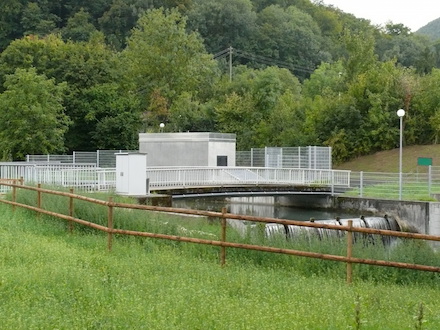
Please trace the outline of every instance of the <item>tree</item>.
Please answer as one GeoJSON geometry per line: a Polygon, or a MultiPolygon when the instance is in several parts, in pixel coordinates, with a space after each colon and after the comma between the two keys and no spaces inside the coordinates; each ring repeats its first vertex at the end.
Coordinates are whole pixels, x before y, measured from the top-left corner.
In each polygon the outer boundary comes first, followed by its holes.
{"type": "Polygon", "coordinates": [[[411,116],[409,124],[406,120],[404,123],[410,127],[405,126],[405,137],[407,134],[407,127],[412,134],[409,138],[413,138],[408,142],[422,144],[438,143],[440,135],[440,94],[438,90],[438,87],[440,83],[440,69],[433,69],[432,73],[419,78],[417,89],[413,96],[411,106],[411,116]]]}
{"type": "Polygon", "coordinates": [[[23,0],[2,0],[0,3],[0,51],[6,48],[10,41],[21,37],[23,33],[23,28],[21,27],[20,20],[21,13],[23,9],[25,1],[23,0]]]}
{"type": "Polygon", "coordinates": [[[119,80],[116,75],[119,70],[123,71],[123,66],[115,62],[114,53],[105,46],[103,38],[95,33],[89,42],[76,42],[69,41],[65,42],[56,36],[50,35],[44,38],[32,37],[31,36],[12,42],[0,56],[0,79],[6,75],[12,73],[18,68],[34,68],[38,74],[43,74],[49,78],[53,78],[57,84],[65,82],[67,83],[64,99],[64,105],[66,109],[66,113],[73,122],[65,136],[65,143],[68,150],[97,150],[89,133],[95,129],[90,129],[90,123],[86,123],[85,118],[87,114],[84,99],[89,88],[115,80],[119,80]]]}
{"type": "MultiPolygon", "coordinates": [[[[300,114],[300,109],[297,113],[297,103],[300,99],[301,86],[297,78],[292,75],[288,70],[275,67],[269,67],[263,70],[257,70],[239,67],[233,81],[222,86],[223,94],[227,96],[223,100],[218,98],[218,103],[215,107],[217,127],[221,132],[237,133],[237,149],[246,150],[252,147],[262,147],[272,143],[286,145],[276,137],[281,132],[289,131],[289,124],[299,127],[291,115],[300,114]]],[[[291,142],[296,139],[292,137],[291,142]]]]}
{"type": "Polygon", "coordinates": [[[137,27],[129,38],[127,48],[123,51],[121,59],[125,69],[125,78],[127,86],[130,86],[130,92],[135,94],[139,99],[141,108],[145,111],[150,121],[147,125],[153,127],[159,122],[168,120],[169,110],[182,93],[188,92],[200,99],[205,98],[218,77],[217,64],[206,51],[198,34],[186,32],[186,19],[175,9],[168,10],[160,9],[148,10],[140,19],[137,27]]]}
{"type": "Polygon", "coordinates": [[[390,22],[385,25],[384,33],[392,36],[396,36],[401,35],[406,36],[410,35],[411,29],[406,26],[405,25],[400,23],[396,24],[390,22]]]}
{"type": "Polygon", "coordinates": [[[237,150],[249,150],[253,147],[261,147],[265,146],[259,144],[256,138],[256,133],[255,129],[261,120],[256,114],[254,110],[255,106],[254,102],[250,94],[246,94],[242,96],[235,93],[232,93],[226,97],[225,101],[216,107],[217,126],[220,132],[235,133],[237,136],[237,150]]]}
{"type": "Polygon", "coordinates": [[[183,92],[175,101],[168,111],[170,112],[169,123],[170,131],[177,132],[193,131],[194,132],[200,131],[201,132],[206,132],[215,131],[215,113],[214,106],[217,100],[213,98],[207,101],[200,100],[191,93],[189,92],[183,92]]]}
{"type": "Polygon", "coordinates": [[[88,41],[93,33],[97,32],[96,28],[91,22],[91,17],[89,13],[85,11],[81,7],[81,10],[76,13],[68,19],[67,25],[62,29],[62,35],[65,40],[80,41],[88,41]]]}
{"type": "Polygon", "coordinates": [[[312,144],[313,142],[312,136],[308,133],[306,125],[306,114],[302,96],[293,92],[292,90],[288,90],[278,97],[277,101],[273,109],[270,113],[267,120],[262,122],[266,124],[260,126],[260,133],[261,135],[265,134],[266,145],[275,146],[285,146],[289,147],[294,146],[304,146],[312,144]]]}
{"type": "MultiPolygon", "coordinates": [[[[371,58],[367,58],[370,64],[367,70],[361,62],[363,55],[355,53],[345,63],[346,67],[341,66],[342,62],[331,64],[323,64],[304,84],[304,95],[307,99],[306,122],[305,128],[316,137],[316,143],[332,146],[334,154],[335,163],[347,160],[357,156],[394,148],[398,139],[398,123],[395,112],[407,103],[409,108],[414,91],[409,79],[404,79],[405,70],[391,61],[383,63],[371,58]],[[350,69],[350,77],[345,73],[350,69]]],[[[408,112],[407,121],[411,116],[412,110],[408,112]]]]}
{"type": "Polygon", "coordinates": [[[121,50],[125,48],[127,39],[130,35],[131,30],[135,27],[138,20],[147,10],[158,8],[172,8],[176,7],[181,13],[185,13],[191,5],[192,0],[112,0],[111,4],[98,20],[101,31],[105,34],[107,42],[114,48],[118,50],[121,50]]]}
{"type": "Polygon", "coordinates": [[[24,35],[31,35],[44,36],[54,32],[60,20],[58,16],[48,13],[44,12],[38,4],[34,2],[29,2],[24,9],[22,13],[21,23],[24,30],[24,35]]]}
{"type": "Polygon", "coordinates": [[[230,46],[241,49],[250,50],[252,47],[251,41],[255,32],[256,13],[252,10],[252,4],[250,0],[194,0],[191,10],[187,11],[189,28],[193,31],[197,31],[203,38],[208,51],[215,53],[224,49],[230,46]]]}
{"type": "Polygon", "coordinates": [[[98,19],[101,30],[105,33],[107,41],[113,48],[121,50],[126,46],[126,40],[129,35],[130,31],[135,25],[140,15],[145,9],[136,7],[133,1],[121,0],[114,0],[110,8],[98,19]]]}
{"type": "Polygon", "coordinates": [[[132,95],[124,93],[116,83],[106,83],[92,86],[82,92],[81,97],[83,113],[85,117],[81,121],[85,128],[84,133],[90,140],[89,145],[95,149],[118,149],[133,150],[138,148],[138,134],[142,126],[140,111],[136,100],[132,95]]]}
{"type": "Polygon", "coordinates": [[[258,53],[268,57],[286,62],[294,66],[298,67],[297,75],[306,76],[320,63],[322,59],[320,51],[322,38],[320,29],[311,16],[293,6],[284,9],[278,6],[273,5],[266,8],[259,13],[257,22],[259,30],[258,36],[255,43],[258,45],[258,53]]]}
{"type": "Polygon", "coordinates": [[[40,38],[37,36],[27,36],[21,39],[14,40],[0,55],[0,76],[1,84],[4,83],[4,77],[8,74],[14,73],[17,68],[35,68],[38,74],[44,74],[49,78],[55,78],[58,83],[63,81],[61,73],[65,64],[66,53],[64,51],[65,44],[58,36],[50,35],[44,38],[40,38]]]}
{"type": "Polygon", "coordinates": [[[48,79],[43,75],[38,75],[35,69],[17,69],[14,74],[7,76],[4,86],[5,90],[0,96],[0,142],[3,159],[23,159],[26,154],[44,154],[64,151],[64,137],[69,121],[64,113],[63,100],[63,95],[65,88],[65,84],[56,84],[53,79],[48,79]]]}
{"type": "Polygon", "coordinates": [[[378,61],[374,51],[375,41],[373,34],[369,31],[356,32],[346,31],[344,32],[343,39],[347,53],[344,63],[344,67],[346,72],[346,78],[349,83],[356,79],[357,75],[361,74],[367,71],[378,61]]]}
{"type": "Polygon", "coordinates": [[[391,32],[382,34],[376,39],[376,44],[375,51],[381,61],[397,60],[398,63],[406,67],[416,67],[420,73],[428,73],[435,64],[434,52],[431,48],[431,43],[427,37],[415,34],[411,34],[403,28],[400,29],[395,27],[395,32],[391,32]]]}
{"type": "Polygon", "coordinates": [[[317,96],[322,96],[335,98],[339,97],[346,89],[346,80],[345,82],[346,75],[345,70],[341,61],[339,61],[331,64],[329,63],[322,63],[312,74],[309,79],[305,80],[303,84],[303,95],[312,99],[317,96]]]}
{"type": "Polygon", "coordinates": [[[91,16],[94,24],[95,24],[98,18],[102,16],[105,11],[109,8],[112,0],[96,0],[92,1],[86,0],[65,0],[61,1],[53,0],[40,0],[37,2],[45,2],[52,12],[57,14],[62,20],[64,27],[68,20],[81,10],[88,12],[91,16]]]}
{"type": "Polygon", "coordinates": [[[314,6],[311,1],[307,0],[252,0],[253,4],[255,8],[258,12],[269,6],[274,5],[281,6],[279,7],[286,8],[292,6],[294,6],[302,10],[312,10],[314,6]]]}

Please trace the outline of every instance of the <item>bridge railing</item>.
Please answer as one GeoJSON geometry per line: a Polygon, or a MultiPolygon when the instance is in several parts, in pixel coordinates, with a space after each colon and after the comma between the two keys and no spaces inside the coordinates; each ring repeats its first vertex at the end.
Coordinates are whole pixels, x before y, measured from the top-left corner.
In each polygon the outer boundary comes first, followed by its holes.
{"type": "Polygon", "coordinates": [[[176,168],[147,168],[147,175],[151,189],[159,190],[163,189],[195,187],[229,185],[293,184],[302,185],[323,185],[328,186],[332,185],[348,187],[350,183],[350,171],[338,170],[324,170],[273,168],[235,167],[180,167],[176,168]]]}
{"type": "MultiPolygon", "coordinates": [[[[38,183],[49,185],[67,187],[74,187],[78,189],[92,191],[99,190],[98,188],[105,185],[100,183],[99,170],[95,164],[70,164],[58,163],[36,164],[21,162],[12,162],[10,163],[0,163],[0,179],[18,179],[23,178],[24,182],[29,184],[38,183]]],[[[0,187],[0,193],[4,193],[8,187],[0,187]]],[[[112,184],[114,187],[114,179],[112,184]]],[[[115,172],[113,168],[113,173],[115,172]]]]}
{"type": "MultiPolygon", "coordinates": [[[[350,171],[340,170],[325,170],[247,167],[173,167],[167,168],[146,168],[150,189],[155,190],[195,187],[274,184],[297,185],[317,185],[350,187],[350,171]]],[[[93,164],[65,164],[59,163],[41,164],[15,163],[0,163],[0,178],[9,179],[23,179],[26,184],[41,184],[74,188],[86,191],[107,191],[116,188],[116,168],[98,168],[93,164]]],[[[5,191],[8,187],[2,187],[0,193],[5,191]]]]}

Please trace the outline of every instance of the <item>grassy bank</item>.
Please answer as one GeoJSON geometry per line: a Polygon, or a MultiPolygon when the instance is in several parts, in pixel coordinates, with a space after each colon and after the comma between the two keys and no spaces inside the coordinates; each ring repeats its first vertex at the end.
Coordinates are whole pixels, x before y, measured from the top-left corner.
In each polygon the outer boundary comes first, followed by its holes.
{"type": "MultiPolygon", "coordinates": [[[[371,155],[363,156],[357,158],[345,163],[335,166],[334,169],[343,169],[355,171],[374,172],[397,173],[399,170],[399,148],[378,152],[371,155]]],[[[418,166],[418,158],[432,158],[432,162],[433,166],[440,166],[440,144],[436,145],[426,145],[404,146],[402,150],[402,170],[404,173],[415,172],[419,172],[423,173],[427,171],[427,166],[418,166]]]]}
{"type": "MultiPolygon", "coordinates": [[[[45,217],[36,218],[33,213],[21,210],[12,213],[10,207],[0,203],[0,325],[6,329],[203,329],[341,329],[345,328],[382,329],[411,329],[416,328],[435,329],[440,327],[440,289],[437,276],[419,282],[410,278],[401,285],[393,276],[402,275],[381,268],[382,275],[371,280],[362,280],[373,269],[357,268],[355,283],[348,287],[344,280],[344,265],[334,263],[326,270],[328,264],[297,257],[287,257],[261,253],[255,254],[228,249],[227,267],[221,268],[218,264],[218,248],[153,240],[116,237],[111,254],[106,249],[106,235],[76,229],[74,236],[67,234],[64,221],[45,217]]],[[[198,235],[215,235],[217,228],[205,222],[198,235]]],[[[179,226],[166,220],[169,231],[182,230],[179,226]]],[[[164,220],[150,214],[148,218],[164,224],[164,220]]],[[[96,215],[102,212],[89,210],[96,215]]]]}

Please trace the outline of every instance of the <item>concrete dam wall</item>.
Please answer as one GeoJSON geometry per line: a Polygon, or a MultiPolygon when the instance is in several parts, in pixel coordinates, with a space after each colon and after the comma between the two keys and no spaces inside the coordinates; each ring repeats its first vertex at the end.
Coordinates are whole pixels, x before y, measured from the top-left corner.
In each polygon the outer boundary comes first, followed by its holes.
{"type": "Polygon", "coordinates": [[[361,215],[368,216],[366,215],[381,216],[387,215],[396,219],[401,227],[424,234],[440,236],[440,203],[435,202],[402,201],[390,200],[372,199],[353,197],[345,197],[321,195],[292,195],[288,196],[279,196],[275,197],[275,203],[285,206],[308,208],[342,210],[346,211],[357,212],[361,215]]]}

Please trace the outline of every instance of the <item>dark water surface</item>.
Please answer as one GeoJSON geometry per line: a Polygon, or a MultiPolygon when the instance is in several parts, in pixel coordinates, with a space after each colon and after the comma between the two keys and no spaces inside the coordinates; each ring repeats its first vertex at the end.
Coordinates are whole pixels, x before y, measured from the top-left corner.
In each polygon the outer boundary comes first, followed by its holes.
{"type": "Polygon", "coordinates": [[[195,198],[189,197],[173,199],[173,207],[182,208],[187,208],[201,210],[206,210],[220,212],[225,206],[228,213],[285,219],[303,221],[312,219],[321,220],[334,219],[338,217],[342,219],[355,218],[359,218],[360,214],[356,214],[344,212],[339,212],[327,210],[322,210],[297,208],[275,205],[273,197],[234,197],[230,198],[226,197],[199,197],[195,198]]]}

